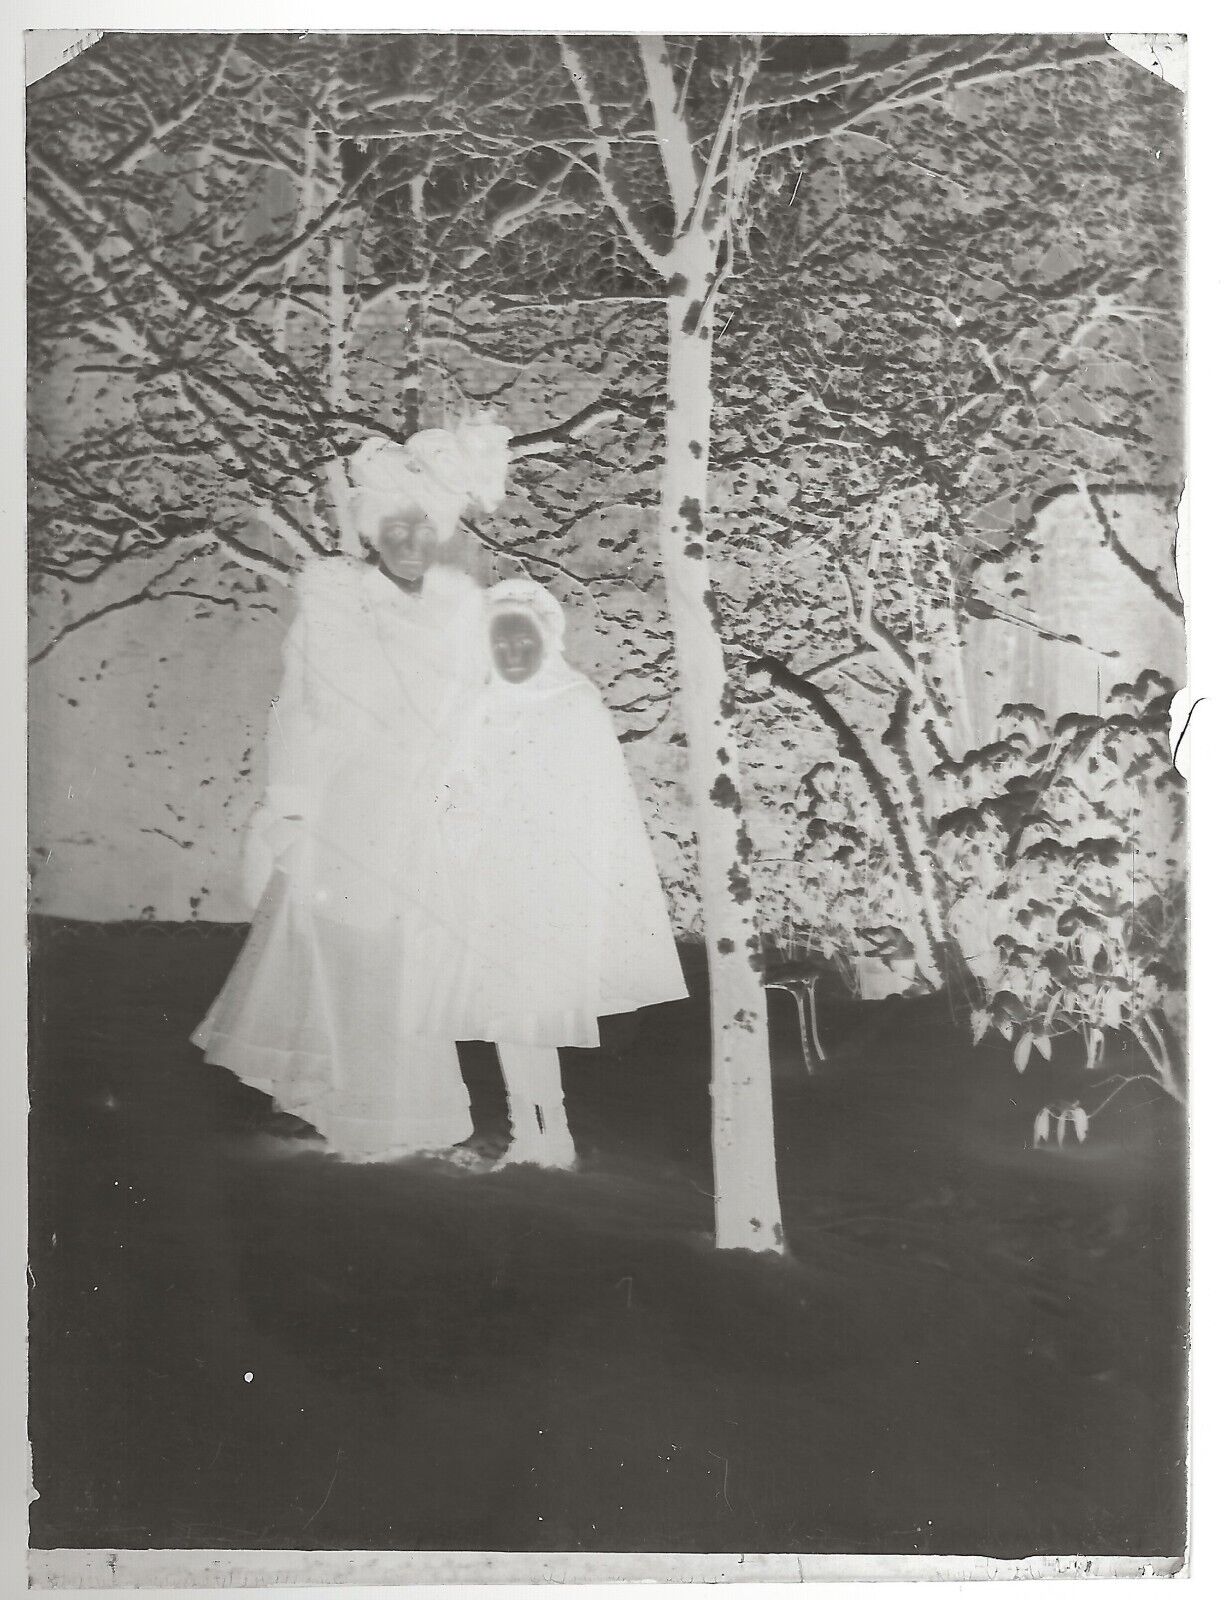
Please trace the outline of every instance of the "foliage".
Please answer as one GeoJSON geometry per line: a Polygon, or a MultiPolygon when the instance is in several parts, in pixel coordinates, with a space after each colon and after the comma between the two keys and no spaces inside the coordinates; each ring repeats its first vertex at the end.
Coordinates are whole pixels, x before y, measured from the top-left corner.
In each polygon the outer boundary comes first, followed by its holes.
{"type": "Polygon", "coordinates": [[[1120,1035],[1139,1049],[1147,1064],[1121,1074],[1128,1082],[1145,1075],[1176,1098],[1182,1098],[1178,1075],[1186,960],[1181,841],[1184,799],[1181,781],[1169,762],[1168,735],[1172,685],[1150,673],[1115,690],[1102,716],[1064,716],[1047,739],[1035,730],[1031,707],[1009,707],[1009,732],[992,748],[973,752],[954,774],[972,800],[940,820],[952,878],[970,907],[982,908],[990,953],[977,969],[985,999],[972,1015],[975,1040],[993,1030],[1014,1045],[1014,1065],[1023,1072],[1034,1050],[1048,1060],[1059,1037],[1077,1036],[1090,1071],[1102,1066],[1108,1034],[1120,1035]]]}

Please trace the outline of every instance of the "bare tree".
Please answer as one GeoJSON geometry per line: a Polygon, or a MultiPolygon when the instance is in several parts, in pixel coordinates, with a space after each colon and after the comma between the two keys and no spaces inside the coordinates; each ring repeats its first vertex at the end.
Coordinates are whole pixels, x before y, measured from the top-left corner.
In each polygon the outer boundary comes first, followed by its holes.
{"type": "Polygon", "coordinates": [[[711,581],[707,522],[713,380],[712,358],[721,290],[750,248],[754,198],[780,163],[840,133],[870,130],[880,118],[978,85],[1105,55],[1106,43],[993,38],[951,44],[903,39],[815,69],[768,53],[760,40],[676,41],[644,36],[632,41],[558,42],[581,120],[577,131],[548,141],[566,168],[563,183],[591,184],[602,212],[666,294],[668,377],[659,531],[684,706],[689,768],[699,843],[701,897],[711,976],[717,1238],[722,1246],[767,1250],[783,1248],[775,1172],[770,1070],[760,971],[763,958],[749,873],[753,849],[743,817],[741,772],[715,587],[711,581]]]}

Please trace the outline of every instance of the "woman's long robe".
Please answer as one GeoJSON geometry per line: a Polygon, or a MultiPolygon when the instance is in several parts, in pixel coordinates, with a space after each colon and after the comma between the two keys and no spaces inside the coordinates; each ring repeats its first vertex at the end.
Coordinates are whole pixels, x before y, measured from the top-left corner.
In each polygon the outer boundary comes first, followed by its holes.
{"type": "Polygon", "coordinates": [[[438,943],[461,942],[445,866],[434,848],[438,775],[482,674],[480,589],[466,575],[435,566],[417,596],[405,595],[380,570],[335,557],[309,565],[300,578],[298,614],[286,639],[284,680],[268,721],[268,792],[248,838],[247,891],[259,899],[250,936],[224,988],[193,1038],[205,1054],[316,1127],[334,1147],[353,1155],[422,1150],[460,1142],[471,1134],[470,1106],[450,1031],[422,1037],[417,994],[438,943]]]}

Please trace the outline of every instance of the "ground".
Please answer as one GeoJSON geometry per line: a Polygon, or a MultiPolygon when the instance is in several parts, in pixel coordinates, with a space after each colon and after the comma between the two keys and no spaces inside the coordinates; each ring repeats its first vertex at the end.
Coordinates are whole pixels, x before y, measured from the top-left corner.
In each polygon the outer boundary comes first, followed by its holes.
{"type": "MultiPolygon", "coordinates": [[[[714,1251],[700,957],[687,953],[695,999],[609,1028],[602,1051],[570,1053],[564,1066],[582,1172],[471,1175],[434,1163],[347,1167],[312,1151],[261,1097],[203,1061],[186,1040],[233,960],[242,930],[37,926],[32,967],[30,1288],[34,1546],[522,1550],[1167,1554],[1184,1549],[1185,1131],[1178,1107],[1136,1091],[1081,1149],[1031,1150],[1031,1119],[1064,1066],[1015,1074],[1004,1047],[972,1051],[938,1002],[822,1008],[822,1031],[834,1058],[815,1079],[803,1073],[788,1000],[772,1011],[780,1187],[790,1251],[785,1259],[714,1251]]],[[[491,1054],[464,1047],[480,1127],[495,1142],[504,1117],[491,1054]]]]}

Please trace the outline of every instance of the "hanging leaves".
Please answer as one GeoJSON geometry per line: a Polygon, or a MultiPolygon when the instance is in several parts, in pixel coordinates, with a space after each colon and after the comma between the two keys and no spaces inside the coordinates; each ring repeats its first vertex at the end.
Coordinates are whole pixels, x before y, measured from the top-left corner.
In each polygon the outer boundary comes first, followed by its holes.
{"type": "Polygon", "coordinates": [[[1009,990],[1001,990],[994,998],[993,1009],[997,1017],[1016,1023],[1024,1023],[1027,1019],[1028,1013],[1017,995],[1009,990]]]}
{"type": "Polygon", "coordinates": [[[1065,952],[1060,949],[1051,949],[1043,956],[1043,962],[1054,980],[1061,984],[1069,984],[1075,981],[1073,970],[1065,952]]]}
{"type": "Polygon", "coordinates": [[[1023,1073],[1027,1067],[1034,1041],[1034,1036],[1031,1032],[1025,1031],[1017,1042],[1013,1054],[1014,1063],[1018,1072],[1023,1073]]]}

